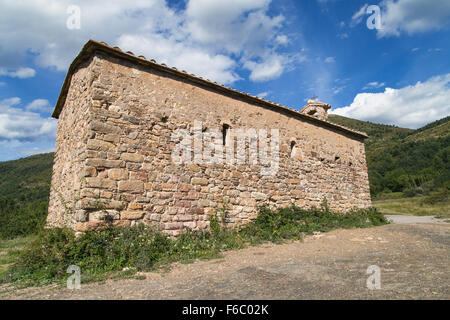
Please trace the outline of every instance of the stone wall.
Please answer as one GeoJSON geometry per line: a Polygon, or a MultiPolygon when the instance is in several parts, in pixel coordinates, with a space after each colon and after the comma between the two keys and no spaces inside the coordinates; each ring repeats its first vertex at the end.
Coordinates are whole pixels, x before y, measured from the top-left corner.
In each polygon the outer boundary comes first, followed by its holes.
{"type": "MultiPolygon", "coordinates": [[[[230,96],[163,72],[97,53],[90,64],[75,74],[72,80],[70,93],[59,118],[58,136],[52,185],[68,199],[78,192],[80,196],[73,198],[74,208],[71,212],[74,228],[79,231],[95,228],[109,220],[116,225],[131,225],[139,221],[157,226],[174,236],[186,228],[197,229],[208,228],[209,215],[224,204],[228,210],[227,220],[229,227],[249,222],[257,216],[257,206],[267,205],[273,208],[293,204],[303,207],[318,206],[326,198],[332,210],[347,211],[355,207],[364,208],[371,206],[364,146],[362,138],[287,113],[230,96]],[[280,166],[277,175],[261,176],[260,165],[239,165],[175,164],[170,157],[176,142],[171,141],[171,133],[177,129],[193,130],[194,119],[202,122],[206,129],[221,129],[224,123],[232,128],[280,129],[280,166]]],[[[61,213],[62,207],[57,200],[56,193],[52,191],[48,220],[49,224],[62,224],[61,213]]]]}
{"type": "Polygon", "coordinates": [[[86,144],[88,140],[88,120],[90,116],[91,96],[90,85],[95,74],[93,64],[87,63],[73,74],[70,88],[67,97],[65,107],[60,114],[59,117],[50,194],[49,205],[49,213],[47,219],[47,226],[60,226],[64,225],[75,226],[75,211],[76,199],[81,197],[82,186],[85,167],[86,150],[87,152],[86,144]]]}

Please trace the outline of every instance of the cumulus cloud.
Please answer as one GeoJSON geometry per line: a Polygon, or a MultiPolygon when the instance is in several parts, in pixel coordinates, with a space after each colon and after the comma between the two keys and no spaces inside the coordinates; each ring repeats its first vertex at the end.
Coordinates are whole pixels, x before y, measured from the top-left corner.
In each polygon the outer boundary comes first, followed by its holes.
{"type": "Polygon", "coordinates": [[[288,44],[289,40],[287,36],[285,35],[279,35],[275,38],[275,42],[280,45],[284,45],[288,44]]]}
{"type": "Polygon", "coordinates": [[[80,9],[81,28],[71,30],[66,27],[69,16],[66,9],[74,2],[70,0],[53,1],[47,0],[35,0],[23,1],[3,0],[0,15],[0,43],[8,43],[8,46],[0,46],[0,68],[19,68],[26,60],[28,53],[32,53],[38,66],[65,71],[83,44],[90,38],[109,43],[168,64],[219,82],[229,83],[240,79],[235,70],[244,65],[255,68],[252,79],[260,80],[279,76],[289,62],[277,47],[288,45],[289,39],[281,31],[285,17],[279,15],[271,16],[268,11],[271,0],[235,0],[225,1],[189,0],[186,4],[186,9],[178,10],[169,6],[165,0],[139,0],[133,1],[111,0],[101,0],[97,1],[81,0],[76,2],[80,9]]]}
{"type": "Polygon", "coordinates": [[[355,12],[351,19],[350,26],[353,27],[362,22],[364,16],[365,16],[368,5],[366,2],[357,12],[355,12]]]}
{"type": "Polygon", "coordinates": [[[175,66],[180,69],[199,75],[209,79],[224,83],[232,83],[240,78],[234,70],[236,66],[236,62],[227,56],[222,54],[212,54],[181,42],[174,41],[166,38],[160,35],[149,35],[145,36],[128,34],[121,36],[118,40],[118,45],[123,48],[132,48],[136,53],[151,52],[151,57],[155,59],[160,63],[165,63],[170,66],[175,66]]]}
{"type": "Polygon", "coordinates": [[[36,73],[34,69],[30,68],[21,67],[15,70],[9,70],[6,68],[0,68],[0,76],[7,76],[13,78],[18,78],[22,79],[34,77],[36,73]]]}
{"type": "Polygon", "coordinates": [[[24,108],[28,111],[52,112],[53,109],[48,100],[44,99],[35,99],[24,108]]]}
{"type": "Polygon", "coordinates": [[[281,75],[284,69],[284,62],[282,57],[275,55],[259,63],[252,61],[246,61],[243,66],[251,71],[249,78],[253,81],[257,82],[264,81],[277,78],[281,75]]]}
{"type": "MultiPolygon", "coordinates": [[[[377,30],[377,37],[398,36],[402,33],[413,34],[423,33],[428,31],[444,29],[450,27],[450,1],[446,0],[384,0],[380,3],[381,15],[381,28],[377,30]]],[[[361,23],[366,14],[367,4],[364,4],[353,16],[351,22],[351,26],[361,23]]]]}
{"type": "Polygon", "coordinates": [[[332,113],[348,117],[385,124],[394,124],[401,127],[416,128],[420,127],[428,123],[444,117],[450,115],[450,73],[443,75],[433,77],[424,82],[418,82],[414,85],[407,86],[399,89],[387,88],[381,93],[358,93],[351,105],[333,110],[332,113]]]}
{"type": "Polygon", "coordinates": [[[57,121],[54,119],[48,118],[44,118],[39,114],[19,107],[21,100],[19,97],[7,98],[9,99],[0,100],[0,141],[6,140],[29,141],[36,141],[44,139],[54,140],[56,135],[57,121]]]}

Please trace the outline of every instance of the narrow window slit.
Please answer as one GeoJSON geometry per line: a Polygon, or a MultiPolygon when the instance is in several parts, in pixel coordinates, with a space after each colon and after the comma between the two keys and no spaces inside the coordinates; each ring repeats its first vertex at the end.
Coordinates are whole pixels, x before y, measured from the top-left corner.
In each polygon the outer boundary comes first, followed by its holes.
{"type": "Polygon", "coordinates": [[[291,141],[290,146],[290,157],[293,158],[295,157],[296,153],[296,143],[295,141],[291,141]]]}
{"type": "Polygon", "coordinates": [[[230,127],[228,124],[223,124],[222,128],[223,142],[224,147],[226,144],[228,131],[230,127]]]}

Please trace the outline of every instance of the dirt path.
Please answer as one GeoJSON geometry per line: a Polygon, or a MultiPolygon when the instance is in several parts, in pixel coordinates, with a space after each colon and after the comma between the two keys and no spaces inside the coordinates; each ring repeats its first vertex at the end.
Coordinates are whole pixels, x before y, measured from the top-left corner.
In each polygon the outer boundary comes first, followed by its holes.
{"type": "Polygon", "coordinates": [[[80,290],[57,289],[50,287],[24,289],[7,292],[5,287],[0,288],[0,299],[216,299],[450,299],[450,274],[448,268],[450,264],[450,224],[392,224],[385,226],[367,229],[340,230],[308,237],[302,242],[293,242],[281,245],[270,244],[225,253],[223,259],[200,261],[187,265],[177,264],[167,273],[148,273],[145,280],[112,280],[102,284],[83,284],[80,290]],[[366,289],[367,269],[371,264],[381,267],[381,289],[377,290],[366,289]]]}
{"type": "Polygon", "coordinates": [[[440,219],[436,218],[433,216],[422,216],[400,215],[386,215],[385,217],[389,220],[394,223],[403,224],[424,223],[439,224],[447,224],[446,219],[440,219]]]}

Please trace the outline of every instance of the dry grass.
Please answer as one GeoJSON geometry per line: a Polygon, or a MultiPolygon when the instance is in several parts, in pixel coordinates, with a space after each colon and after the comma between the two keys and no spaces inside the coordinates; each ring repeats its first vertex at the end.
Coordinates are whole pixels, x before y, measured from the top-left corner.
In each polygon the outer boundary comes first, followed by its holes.
{"type": "Polygon", "coordinates": [[[0,281],[5,275],[6,269],[13,263],[17,260],[20,250],[24,248],[26,244],[28,244],[36,236],[30,236],[26,237],[21,237],[10,240],[0,240],[0,281]]]}
{"type": "Polygon", "coordinates": [[[425,197],[421,196],[416,197],[408,198],[388,199],[373,201],[373,206],[377,208],[381,213],[390,215],[394,214],[403,215],[413,215],[418,216],[431,215],[436,216],[439,218],[450,218],[450,201],[439,202],[434,204],[430,204],[424,203],[425,197]]]}

